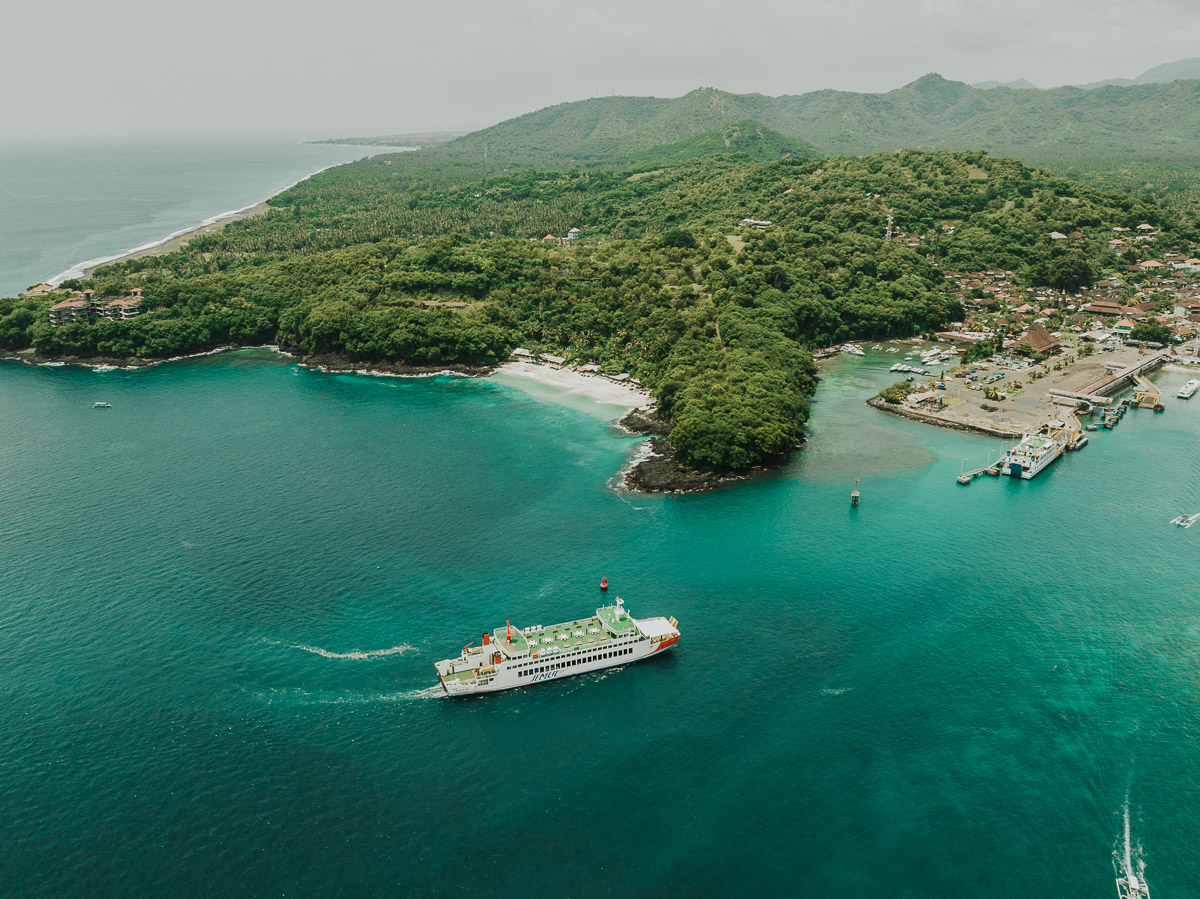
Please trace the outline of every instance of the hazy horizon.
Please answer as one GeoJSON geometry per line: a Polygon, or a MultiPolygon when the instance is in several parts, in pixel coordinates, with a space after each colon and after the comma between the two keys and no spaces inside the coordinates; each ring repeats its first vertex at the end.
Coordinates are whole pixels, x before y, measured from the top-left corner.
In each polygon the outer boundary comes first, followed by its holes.
{"type": "Polygon", "coordinates": [[[674,97],[705,85],[735,93],[796,94],[823,89],[880,92],[900,87],[932,71],[964,83],[1026,79],[1042,87],[1135,76],[1151,67],[1195,54],[1200,38],[1200,12],[1184,0],[1012,2],[1002,7],[970,0],[921,0],[905,8],[878,0],[850,0],[834,5],[755,0],[737,7],[705,0],[695,3],[582,2],[552,10],[520,0],[501,7],[460,0],[433,8],[411,4],[389,7],[349,0],[332,16],[271,0],[248,6],[221,0],[202,6],[165,7],[138,0],[116,0],[102,7],[71,1],[45,6],[24,5],[12,14],[13,32],[27,36],[0,57],[7,140],[68,134],[86,137],[256,134],[310,139],[441,130],[470,131],[547,106],[609,94],[674,97]]]}

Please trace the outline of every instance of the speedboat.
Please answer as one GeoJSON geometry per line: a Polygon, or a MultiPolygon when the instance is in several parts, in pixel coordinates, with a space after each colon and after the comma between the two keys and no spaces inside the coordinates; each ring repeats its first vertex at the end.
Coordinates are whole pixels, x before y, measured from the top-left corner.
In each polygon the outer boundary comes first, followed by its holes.
{"type": "Polygon", "coordinates": [[[104,409],[111,408],[111,404],[104,402],[94,402],[92,409],[104,409]]]}

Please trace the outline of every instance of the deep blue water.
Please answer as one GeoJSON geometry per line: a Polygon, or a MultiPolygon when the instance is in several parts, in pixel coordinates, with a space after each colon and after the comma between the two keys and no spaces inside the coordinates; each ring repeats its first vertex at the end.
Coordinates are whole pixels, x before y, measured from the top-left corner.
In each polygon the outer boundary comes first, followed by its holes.
{"type": "MultiPolygon", "coordinates": [[[[1154,896],[1189,896],[1200,881],[1198,798],[1199,531],[1167,524],[1180,511],[1200,511],[1200,406],[1170,399],[1165,414],[1138,411],[1032,481],[954,482],[963,456],[981,464],[997,442],[900,421],[862,405],[890,376],[890,357],[839,360],[824,370],[808,445],[784,471],[708,495],[630,496],[609,483],[637,443],[604,421],[485,380],[407,380],[313,373],[259,350],[121,373],[0,363],[0,895],[458,895],[473,889],[540,895],[1100,896],[1113,894],[1112,860],[1127,799],[1154,896]],[[637,615],[676,615],[684,637],[672,655],[625,668],[461,702],[438,697],[432,665],[509,617],[520,626],[575,618],[598,605],[601,572],[637,615]],[[848,507],[854,477],[861,477],[862,507],[848,507]]],[[[1187,375],[1160,373],[1168,398],[1187,375]]]]}
{"type": "Polygon", "coordinates": [[[13,296],[29,287],[63,273],[79,263],[109,257],[193,227],[217,215],[253,205],[322,168],[390,150],[378,148],[307,144],[280,138],[192,138],[95,141],[71,136],[52,142],[0,141],[0,297],[13,296]]]}

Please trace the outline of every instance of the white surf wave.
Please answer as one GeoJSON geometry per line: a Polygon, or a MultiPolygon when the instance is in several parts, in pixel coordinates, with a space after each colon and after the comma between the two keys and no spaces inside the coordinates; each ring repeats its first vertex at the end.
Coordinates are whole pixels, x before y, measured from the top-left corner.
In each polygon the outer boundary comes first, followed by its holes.
{"type": "Polygon", "coordinates": [[[653,449],[652,440],[648,438],[639,444],[630,455],[615,475],[609,481],[610,488],[622,493],[630,493],[629,489],[626,484],[626,478],[641,462],[660,456],[653,449]]]}

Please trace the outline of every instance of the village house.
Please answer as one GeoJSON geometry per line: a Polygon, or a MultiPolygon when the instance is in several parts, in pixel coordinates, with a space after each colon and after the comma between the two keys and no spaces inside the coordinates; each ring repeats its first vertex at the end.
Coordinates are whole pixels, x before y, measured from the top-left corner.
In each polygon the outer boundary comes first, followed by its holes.
{"type": "Polygon", "coordinates": [[[76,297],[61,301],[50,307],[49,315],[52,326],[57,327],[74,322],[86,322],[91,320],[91,307],[89,302],[81,297],[76,297]]]}
{"type": "Polygon", "coordinates": [[[1179,302],[1175,307],[1174,314],[1178,317],[1183,318],[1195,322],[1200,322],[1200,299],[1190,299],[1179,302]]]}
{"type": "Polygon", "coordinates": [[[143,289],[135,288],[129,296],[112,299],[97,297],[94,290],[85,290],[79,295],[53,305],[48,312],[52,326],[56,327],[73,322],[90,322],[101,318],[113,321],[127,320],[135,317],[141,313],[144,300],[143,289]]]}
{"type": "Polygon", "coordinates": [[[1042,325],[1034,323],[1021,340],[1028,343],[1035,353],[1051,355],[1059,351],[1062,346],[1062,341],[1048,332],[1042,325]]]}

